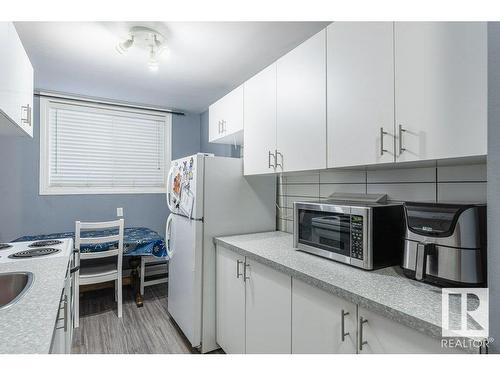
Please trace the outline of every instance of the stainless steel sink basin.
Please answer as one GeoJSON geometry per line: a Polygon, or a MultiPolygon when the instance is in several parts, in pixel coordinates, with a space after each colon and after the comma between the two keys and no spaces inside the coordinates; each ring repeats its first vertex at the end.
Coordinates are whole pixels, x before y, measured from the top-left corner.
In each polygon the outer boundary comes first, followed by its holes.
{"type": "Polygon", "coordinates": [[[0,310],[8,307],[14,304],[20,300],[23,296],[30,288],[32,284],[33,280],[33,274],[30,272],[13,272],[9,273],[0,273],[0,310]]]}

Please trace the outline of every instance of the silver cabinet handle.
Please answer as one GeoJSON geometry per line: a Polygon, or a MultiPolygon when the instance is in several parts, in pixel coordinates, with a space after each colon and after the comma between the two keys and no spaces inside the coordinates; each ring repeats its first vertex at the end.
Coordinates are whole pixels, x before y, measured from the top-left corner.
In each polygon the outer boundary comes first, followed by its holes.
{"type": "Polygon", "coordinates": [[[363,340],[363,325],[368,322],[368,320],[363,318],[364,317],[360,316],[359,321],[359,351],[362,351],[363,345],[367,344],[368,342],[363,340]]]}
{"type": "Polygon", "coordinates": [[[64,331],[67,332],[68,324],[68,299],[66,294],[64,297],[64,331]]]}
{"type": "Polygon", "coordinates": [[[245,262],[244,265],[244,279],[246,283],[246,280],[250,279],[249,275],[248,277],[247,274],[247,267],[250,267],[250,264],[245,262]]]}
{"type": "Polygon", "coordinates": [[[218,121],[218,134],[221,134],[221,121],[218,121]]]}
{"type": "Polygon", "coordinates": [[[269,150],[268,157],[268,168],[274,168],[275,170],[276,166],[276,158],[275,154],[274,154],[270,151],[269,150]],[[271,163],[271,156],[274,160],[274,165],[272,164],[271,163]]]}
{"type": "Polygon", "coordinates": [[[26,111],[26,118],[23,118],[20,120],[24,123],[29,125],[30,127],[32,124],[32,114],[31,107],[28,103],[26,106],[22,106],[21,108],[26,111]]]}
{"type": "Polygon", "coordinates": [[[244,274],[240,273],[240,264],[243,264],[243,261],[239,260],[237,260],[236,275],[237,279],[238,278],[244,274]]]}
{"type": "Polygon", "coordinates": [[[380,155],[383,156],[384,152],[388,152],[389,151],[384,148],[384,135],[386,135],[389,133],[385,131],[384,130],[382,126],[380,129],[380,155]]]}
{"type": "Polygon", "coordinates": [[[283,165],[284,161],[283,154],[276,149],[275,150],[275,168],[279,167],[278,166],[283,170],[283,165]],[[277,157],[279,155],[281,159],[281,163],[278,163],[277,160],[278,160],[277,157]]]}
{"type": "Polygon", "coordinates": [[[349,312],[345,312],[343,308],[341,311],[341,341],[343,342],[345,341],[345,337],[350,335],[350,333],[349,332],[345,333],[345,316],[349,315],[349,312]]]}
{"type": "Polygon", "coordinates": [[[398,133],[399,141],[399,155],[401,155],[405,150],[406,152],[406,148],[403,147],[403,136],[402,134],[407,131],[407,130],[403,128],[401,124],[399,124],[399,135],[398,133]]]}
{"type": "Polygon", "coordinates": [[[222,129],[222,133],[225,133],[226,131],[226,126],[225,128],[226,121],[224,120],[221,121],[222,129]]]}

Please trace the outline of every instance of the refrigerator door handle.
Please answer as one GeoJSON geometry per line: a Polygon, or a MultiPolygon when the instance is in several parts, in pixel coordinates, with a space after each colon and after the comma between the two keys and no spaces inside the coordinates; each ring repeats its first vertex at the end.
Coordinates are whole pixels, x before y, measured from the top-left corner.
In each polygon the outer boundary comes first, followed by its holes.
{"type": "Polygon", "coordinates": [[[170,214],[167,219],[166,226],[165,240],[165,244],[167,252],[167,254],[170,260],[172,257],[174,252],[170,245],[171,229],[173,217],[174,214],[170,214]]]}
{"type": "Polygon", "coordinates": [[[171,193],[172,181],[172,177],[174,173],[174,166],[171,166],[167,178],[167,189],[166,193],[167,195],[167,205],[170,211],[173,212],[174,210],[174,208],[171,202],[171,193]]]}

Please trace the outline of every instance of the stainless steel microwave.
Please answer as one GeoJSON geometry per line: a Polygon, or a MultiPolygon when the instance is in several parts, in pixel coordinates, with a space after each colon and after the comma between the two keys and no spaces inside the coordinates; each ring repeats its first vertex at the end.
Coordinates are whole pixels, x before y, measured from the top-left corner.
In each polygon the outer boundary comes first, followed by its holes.
{"type": "Polygon", "coordinates": [[[310,253],[367,270],[371,270],[388,266],[400,264],[403,249],[404,215],[403,204],[397,203],[379,204],[381,203],[321,201],[323,202],[294,202],[294,225],[293,236],[295,249],[310,253]]]}

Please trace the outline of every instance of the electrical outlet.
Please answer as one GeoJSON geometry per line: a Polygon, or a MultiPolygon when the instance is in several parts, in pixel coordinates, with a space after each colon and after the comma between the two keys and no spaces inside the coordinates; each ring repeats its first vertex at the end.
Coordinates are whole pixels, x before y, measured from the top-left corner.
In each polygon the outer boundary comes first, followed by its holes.
{"type": "Polygon", "coordinates": [[[123,217],[123,208],[119,207],[117,209],[117,216],[119,217],[123,217]]]}

